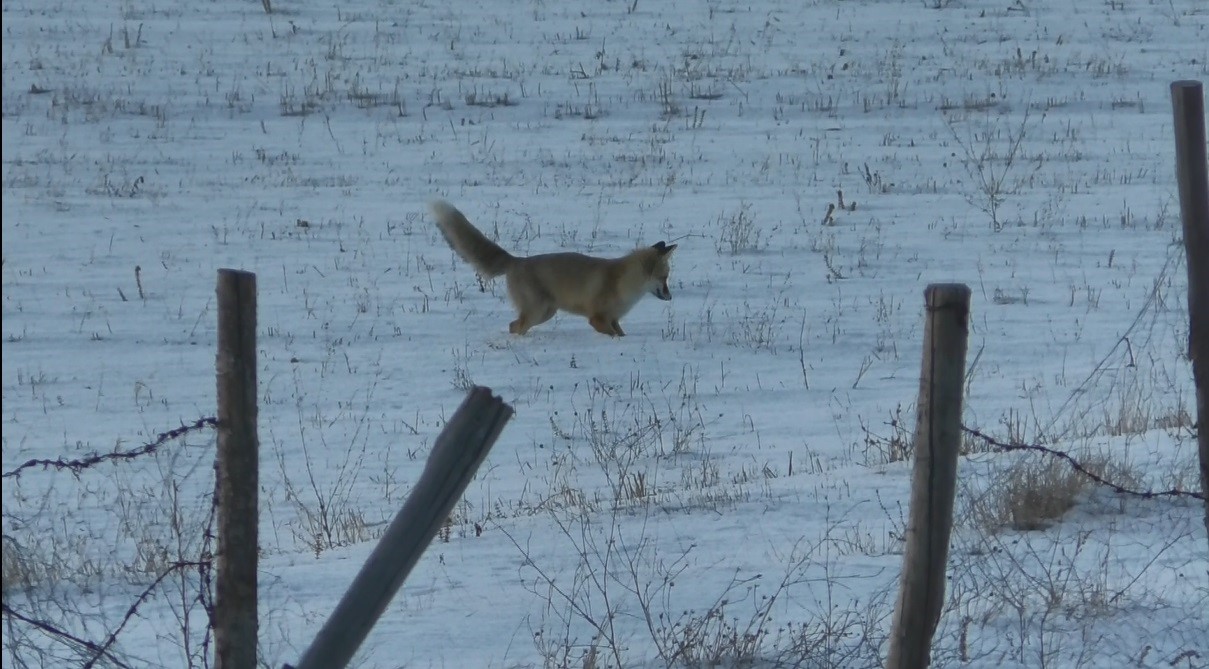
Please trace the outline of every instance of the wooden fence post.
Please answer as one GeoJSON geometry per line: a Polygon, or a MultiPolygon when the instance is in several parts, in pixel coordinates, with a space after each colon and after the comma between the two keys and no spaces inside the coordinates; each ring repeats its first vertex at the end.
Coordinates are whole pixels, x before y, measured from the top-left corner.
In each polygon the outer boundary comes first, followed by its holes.
{"type": "MultiPolygon", "coordinates": [[[[1207,160],[1204,96],[1201,82],[1184,80],[1171,83],[1176,149],[1176,168],[1188,274],[1189,344],[1197,406],[1197,432],[1201,491],[1209,494],[1209,166],[1207,160]]],[[[1206,497],[1204,522],[1209,535],[1209,497],[1206,497]]]]}
{"type": "Polygon", "coordinates": [[[513,412],[512,408],[483,387],[474,387],[437,438],[419,481],[327,621],[295,667],[299,669],[343,669],[351,659],[455,506],[513,412]]]}
{"type": "Polygon", "coordinates": [[[257,656],[258,470],[256,322],[256,276],[249,272],[220,268],[217,285],[218,319],[216,368],[217,374],[217,443],[216,476],[217,514],[217,565],[214,621],[215,663],[216,669],[255,669],[257,656]]]}
{"type": "Polygon", "coordinates": [[[961,438],[961,420],[971,292],[965,284],[931,284],[925,291],[926,315],[920,389],[917,404],[917,422],[914,440],[914,461],[912,488],[903,567],[891,634],[886,669],[920,669],[929,665],[931,642],[944,605],[946,566],[952,520],[958,453],[961,438]]]}

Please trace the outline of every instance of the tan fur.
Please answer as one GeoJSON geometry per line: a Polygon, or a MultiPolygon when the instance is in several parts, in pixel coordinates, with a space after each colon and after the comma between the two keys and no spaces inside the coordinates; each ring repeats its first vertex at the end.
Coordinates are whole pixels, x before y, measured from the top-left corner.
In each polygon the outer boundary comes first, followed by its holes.
{"type": "Polygon", "coordinates": [[[469,222],[463,214],[447,202],[435,201],[430,206],[438,227],[451,247],[486,279],[505,274],[509,296],[519,315],[509,326],[510,333],[524,335],[530,328],[549,320],[559,309],[587,317],[594,330],[613,336],[625,336],[618,321],[648,292],[663,300],[671,300],[671,295],[667,283],[670,253],[677,247],[660,242],[652,247],[640,248],[620,258],[599,258],[572,252],[565,252],[523,257],[514,256],[490,240],[469,222]]]}

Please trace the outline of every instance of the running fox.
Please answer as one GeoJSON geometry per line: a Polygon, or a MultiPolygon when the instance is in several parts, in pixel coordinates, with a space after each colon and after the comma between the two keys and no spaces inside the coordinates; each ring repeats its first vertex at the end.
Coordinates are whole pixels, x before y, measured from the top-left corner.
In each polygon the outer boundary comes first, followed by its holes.
{"type": "Polygon", "coordinates": [[[450,246],[486,280],[505,274],[509,296],[519,315],[509,326],[510,333],[524,335],[533,327],[549,320],[560,309],[586,317],[595,331],[612,336],[625,336],[619,321],[647,291],[664,301],[672,299],[668,283],[670,255],[678,245],[661,241],[652,246],[635,250],[620,258],[597,258],[573,252],[552,253],[525,257],[513,256],[474,227],[460,211],[445,201],[436,200],[429,205],[437,226],[450,246]]]}

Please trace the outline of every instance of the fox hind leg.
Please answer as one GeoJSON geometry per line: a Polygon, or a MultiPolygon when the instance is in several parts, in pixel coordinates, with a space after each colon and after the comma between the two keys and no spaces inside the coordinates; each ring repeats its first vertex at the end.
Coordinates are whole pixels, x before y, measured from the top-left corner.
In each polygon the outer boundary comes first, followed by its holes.
{"type": "Polygon", "coordinates": [[[544,310],[539,312],[534,310],[527,312],[521,311],[517,319],[511,322],[509,326],[509,332],[513,334],[522,335],[526,334],[528,330],[549,320],[555,315],[557,309],[552,306],[546,306],[544,310]]]}
{"type": "Polygon", "coordinates": [[[510,299],[516,309],[518,316],[509,326],[509,333],[521,335],[527,334],[528,330],[551,319],[557,311],[557,307],[547,293],[526,279],[532,279],[519,270],[508,275],[507,287],[510,299]]]}

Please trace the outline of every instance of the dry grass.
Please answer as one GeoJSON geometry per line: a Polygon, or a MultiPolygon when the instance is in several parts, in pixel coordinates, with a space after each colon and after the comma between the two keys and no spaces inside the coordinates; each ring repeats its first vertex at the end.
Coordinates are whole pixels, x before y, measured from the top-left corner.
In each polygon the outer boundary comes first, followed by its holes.
{"type": "MultiPolygon", "coordinates": [[[[983,529],[991,533],[1006,530],[1029,531],[1047,529],[1079,503],[1080,499],[1097,484],[1065,462],[1052,457],[1030,456],[992,476],[990,485],[975,504],[976,520],[983,529]]],[[[1090,454],[1077,458],[1087,470],[1112,483],[1131,489],[1139,489],[1140,476],[1129,463],[1106,454],[1090,454]]]]}

